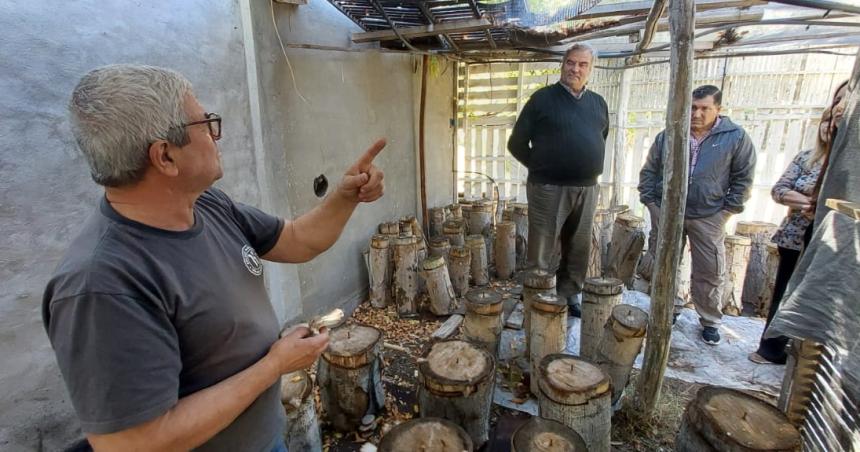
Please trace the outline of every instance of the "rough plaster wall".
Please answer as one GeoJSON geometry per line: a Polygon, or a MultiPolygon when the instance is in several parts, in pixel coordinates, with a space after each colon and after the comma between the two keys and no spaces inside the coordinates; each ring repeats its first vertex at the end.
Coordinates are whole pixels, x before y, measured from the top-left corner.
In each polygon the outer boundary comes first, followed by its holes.
{"type": "MultiPolygon", "coordinates": [[[[432,57],[428,65],[427,88],[425,111],[425,159],[427,207],[429,208],[447,205],[454,201],[453,144],[453,136],[454,130],[452,122],[454,118],[453,79],[455,72],[454,62],[432,57]]],[[[421,75],[419,70],[415,78],[416,93],[416,118],[418,118],[421,75]]]]}
{"type": "Polygon", "coordinates": [[[41,293],[55,265],[101,193],[90,179],[86,165],[75,149],[66,119],[66,102],[78,78],[92,68],[109,63],[131,62],[168,66],[188,75],[203,106],[224,116],[224,137],[220,143],[226,175],[220,185],[236,198],[254,204],[259,198],[250,136],[241,24],[234,0],[220,0],[127,2],[119,0],[84,0],[75,2],[8,0],[0,3],[0,143],[0,337],[0,451],[57,450],[79,434],[41,320],[41,293]]]}

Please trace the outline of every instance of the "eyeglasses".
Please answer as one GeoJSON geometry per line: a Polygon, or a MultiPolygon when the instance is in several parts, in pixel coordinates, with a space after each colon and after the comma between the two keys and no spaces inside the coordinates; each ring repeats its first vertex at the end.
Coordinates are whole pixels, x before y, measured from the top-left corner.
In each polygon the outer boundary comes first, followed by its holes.
{"type": "Polygon", "coordinates": [[[207,124],[209,131],[210,135],[215,142],[221,138],[221,118],[218,114],[212,113],[207,113],[204,115],[207,119],[192,122],[179,125],[178,127],[185,127],[202,124],[207,124]]]}

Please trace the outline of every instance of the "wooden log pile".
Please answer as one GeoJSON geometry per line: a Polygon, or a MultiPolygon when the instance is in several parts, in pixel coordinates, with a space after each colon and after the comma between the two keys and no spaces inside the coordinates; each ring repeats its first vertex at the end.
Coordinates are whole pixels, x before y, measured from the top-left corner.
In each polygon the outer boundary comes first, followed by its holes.
{"type": "Polygon", "coordinates": [[[628,214],[621,214],[616,217],[612,232],[612,238],[608,248],[605,275],[612,278],[618,278],[628,287],[632,287],[633,277],[645,244],[644,219],[628,214]]]}
{"type": "Polygon", "coordinates": [[[750,254],[751,240],[747,237],[735,235],[730,235],[725,238],[726,258],[726,272],[723,290],[722,313],[728,315],[739,316],[743,311],[742,293],[750,254]]]}
{"type": "Polygon", "coordinates": [[[777,228],[775,224],[763,222],[746,222],[742,221],[737,223],[735,234],[749,238],[751,242],[749,261],[744,281],[742,296],[742,302],[758,310],[762,303],[761,296],[764,292],[769,280],[768,269],[768,245],[777,228]]]}
{"type": "Polygon", "coordinates": [[[580,340],[580,356],[588,360],[596,359],[604,328],[611,315],[613,308],[621,302],[623,287],[622,281],[615,278],[590,278],[585,281],[583,287],[581,335],[580,340]]]}

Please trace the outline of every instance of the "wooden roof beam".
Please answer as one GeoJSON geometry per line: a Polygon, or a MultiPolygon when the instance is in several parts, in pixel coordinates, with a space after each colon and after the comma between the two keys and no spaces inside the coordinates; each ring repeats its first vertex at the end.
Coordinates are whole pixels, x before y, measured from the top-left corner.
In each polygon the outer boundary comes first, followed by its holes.
{"type": "MultiPolygon", "coordinates": [[[[599,5],[575,16],[569,17],[560,17],[558,21],[571,20],[579,20],[613,16],[636,15],[643,15],[650,12],[653,1],[641,1],[633,3],[599,5]]],[[[746,8],[748,7],[767,4],[766,0],[700,0],[695,3],[696,12],[700,12],[717,9],[728,8],[746,8]]],[[[799,1],[813,1],[811,0],[796,0],[799,1]]],[[[783,0],[786,1],[795,1],[793,0],[783,0]]]]}
{"type": "MultiPolygon", "coordinates": [[[[426,2],[421,2],[417,4],[419,9],[426,19],[432,24],[436,25],[438,22],[426,2]]],[[[443,33],[436,36],[442,44],[446,45],[456,52],[459,52],[459,48],[450,35],[446,33],[443,33]]]]}
{"type": "MultiPolygon", "coordinates": [[[[424,26],[408,27],[398,28],[397,32],[405,38],[414,38],[438,35],[442,34],[481,31],[490,29],[494,26],[489,20],[483,19],[468,19],[424,26]]],[[[392,30],[381,30],[379,31],[353,33],[351,38],[352,42],[359,43],[394,40],[400,39],[392,30]]]]}
{"type": "Polygon", "coordinates": [[[773,2],[797,6],[820,9],[826,10],[846,12],[856,14],[860,14],[860,5],[855,4],[849,4],[837,1],[823,0],[772,0],[773,2]]]}
{"type": "Polygon", "coordinates": [[[641,58],[641,52],[648,48],[657,30],[659,20],[663,15],[666,9],[667,0],[656,0],[653,4],[649,12],[646,20],[642,38],[637,44],[634,50],[634,55],[627,60],[627,64],[636,64],[640,62],[641,58]]]}

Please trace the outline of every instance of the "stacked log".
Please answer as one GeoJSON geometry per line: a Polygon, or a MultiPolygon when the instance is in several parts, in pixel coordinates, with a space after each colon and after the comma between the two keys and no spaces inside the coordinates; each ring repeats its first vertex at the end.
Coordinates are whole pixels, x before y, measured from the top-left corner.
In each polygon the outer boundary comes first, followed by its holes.
{"type": "Polygon", "coordinates": [[[452,246],[465,246],[465,223],[463,218],[453,217],[443,222],[443,235],[450,240],[449,241],[452,246]]]}
{"type": "Polygon", "coordinates": [[[613,278],[589,278],[583,284],[582,316],[580,344],[580,356],[591,361],[596,359],[600,341],[603,336],[604,327],[612,312],[613,308],[621,302],[623,287],[621,280],[613,278]]]}
{"type": "Polygon", "coordinates": [[[530,303],[538,294],[556,294],[556,277],[554,273],[539,269],[535,269],[524,272],[523,280],[523,290],[522,294],[523,304],[523,328],[525,332],[526,346],[526,356],[528,356],[529,345],[530,317],[530,303]]]}
{"type": "Polygon", "coordinates": [[[399,222],[387,222],[381,223],[378,227],[378,232],[385,235],[392,236],[399,236],[400,230],[399,222]]]}
{"type": "Polygon", "coordinates": [[[389,236],[382,234],[377,234],[372,237],[371,242],[369,260],[370,258],[370,301],[372,306],[378,308],[385,308],[391,301],[392,262],[389,236]]]}
{"type": "Polygon", "coordinates": [[[475,288],[466,293],[466,314],[463,326],[463,334],[466,339],[480,346],[494,357],[498,357],[501,333],[503,328],[502,315],[503,307],[501,295],[492,289],[475,288]]]}
{"type": "Polygon", "coordinates": [[[747,237],[735,235],[730,235],[725,238],[726,260],[726,274],[723,289],[722,312],[726,315],[739,316],[743,312],[742,293],[750,254],[751,240],[747,237]]]}
{"type": "Polygon", "coordinates": [[[471,253],[470,249],[463,246],[453,246],[449,253],[449,273],[456,298],[461,298],[465,296],[469,287],[469,280],[471,273],[471,253]]]}
{"type": "Polygon", "coordinates": [[[605,271],[607,277],[620,279],[626,286],[631,287],[636,268],[645,243],[644,222],[642,218],[627,214],[619,214],[613,226],[612,239],[609,245],[605,271]]]}
{"type": "Polygon", "coordinates": [[[445,237],[435,237],[429,241],[428,248],[429,246],[429,251],[428,255],[432,257],[437,256],[442,257],[447,263],[451,247],[449,239],[445,237]]]}
{"type": "Polygon", "coordinates": [[[690,401],[683,416],[680,429],[676,437],[675,450],[679,452],[776,451],[795,451],[800,449],[801,437],[797,430],[780,411],[768,403],[744,392],[732,389],[713,386],[706,386],[699,389],[694,399],[690,401]]]}
{"type": "MultiPolygon", "coordinates": [[[[404,422],[391,429],[382,439],[377,450],[383,452],[425,451],[430,452],[472,452],[474,449],[472,441],[468,434],[458,425],[445,419],[429,417],[423,417],[404,422]]],[[[299,450],[314,450],[312,449],[295,449],[299,450]]]]}
{"type": "Polygon", "coordinates": [[[778,246],[773,243],[768,243],[766,247],[767,255],[765,271],[765,279],[758,297],[759,304],[755,306],[757,315],[767,317],[770,306],[773,301],[773,293],[776,280],[776,276],[779,264],[779,255],[778,246]]]}
{"type": "Polygon", "coordinates": [[[611,395],[609,378],[600,368],[585,360],[573,356],[561,354],[553,354],[545,357],[539,366],[539,408],[541,417],[557,421],[576,431],[583,438],[589,452],[608,452],[610,448],[611,416],[611,395]]]}
{"type": "Polygon", "coordinates": [[[431,239],[442,235],[442,226],[446,218],[445,213],[445,209],[442,207],[437,207],[429,209],[429,229],[428,234],[431,239]]]}
{"type": "Polygon", "coordinates": [[[476,200],[471,206],[467,226],[467,233],[470,235],[479,235],[488,236],[492,227],[493,215],[492,203],[488,200],[476,200]]]}
{"type": "Polygon", "coordinates": [[[489,283],[488,262],[486,243],[484,236],[476,234],[470,235],[466,238],[466,245],[469,249],[471,254],[471,275],[473,284],[477,286],[484,286],[489,283]]]}
{"type": "Polygon", "coordinates": [[[735,235],[747,237],[751,240],[750,255],[744,282],[742,297],[743,303],[756,307],[762,303],[759,297],[764,287],[767,283],[767,265],[768,255],[767,246],[776,230],[777,226],[771,223],[763,222],[749,222],[739,221],[736,226],[735,235]]]}
{"type": "MultiPolygon", "coordinates": [[[[606,227],[606,219],[609,215],[609,211],[604,209],[596,209],[591,234],[591,246],[589,254],[588,266],[586,276],[587,278],[603,276],[603,256],[606,250],[604,249],[602,240],[603,236],[603,232],[606,227]]],[[[608,239],[606,244],[608,245],[608,239]]]]}
{"type": "Polygon", "coordinates": [[[402,235],[395,240],[393,249],[394,263],[393,293],[398,312],[401,317],[413,317],[417,315],[418,276],[417,272],[418,262],[418,239],[413,236],[402,235]]]}
{"type": "Polygon", "coordinates": [[[531,376],[530,383],[530,390],[536,397],[539,393],[538,380],[538,368],[544,356],[563,352],[566,346],[567,332],[567,321],[568,309],[566,300],[554,294],[544,294],[535,295],[529,303],[530,309],[530,325],[527,331],[529,346],[528,350],[529,368],[531,376]]]}
{"type": "Polygon", "coordinates": [[[517,270],[522,270],[526,268],[527,253],[528,247],[528,205],[524,203],[513,203],[511,207],[511,219],[516,225],[516,240],[517,270]]]}
{"type": "Polygon", "coordinates": [[[457,218],[462,219],[463,217],[462,211],[460,205],[456,203],[446,206],[446,218],[457,218]]]}
{"type": "Polygon", "coordinates": [[[537,417],[532,417],[513,432],[511,439],[511,452],[588,452],[585,442],[578,433],[561,423],[556,421],[537,417]]]}
{"type": "Polygon", "coordinates": [[[506,280],[511,278],[516,268],[516,224],[511,221],[502,221],[496,225],[494,247],[496,274],[499,279],[506,280]]]}
{"type": "Polygon", "coordinates": [[[419,412],[421,417],[438,417],[446,419],[463,427],[469,435],[476,448],[480,448],[488,439],[490,410],[492,402],[495,376],[495,360],[488,352],[469,342],[458,340],[447,340],[432,343],[419,362],[419,412]]]}
{"type": "Polygon", "coordinates": [[[635,359],[640,352],[647,328],[648,314],[644,311],[632,305],[621,304],[614,307],[610,317],[605,326],[598,350],[596,354],[595,363],[609,376],[612,387],[612,405],[616,406],[626,388],[635,359]]]}
{"type": "Polygon", "coordinates": [[[449,275],[448,269],[444,258],[440,256],[434,256],[426,259],[422,263],[422,271],[421,275],[425,282],[429,297],[429,310],[434,314],[439,316],[450,314],[454,306],[455,296],[454,290],[449,275]]]}
{"type": "Polygon", "coordinates": [[[322,355],[318,368],[317,381],[319,385],[321,404],[325,417],[338,430],[344,432],[355,431],[361,424],[361,419],[367,415],[378,415],[384,407],[385,399],[382,378],[382,363],[381,358],[382,334],[378,329],[358,323],[347,323],[330,331],[329,347],[322,355]]]}
{"type": "Polygon", "coordinates": [[[305,370],[299,370],[281,376],[281,400],[286,413],[285,443],[290,450],[321,450],[322,444],[320,430],[313,395],[313,383],[305,370]]]}

